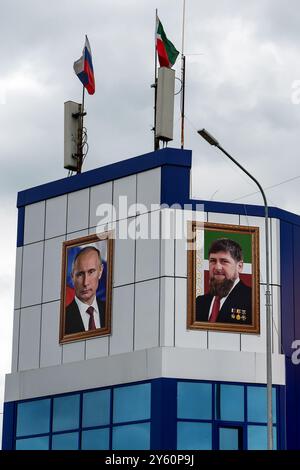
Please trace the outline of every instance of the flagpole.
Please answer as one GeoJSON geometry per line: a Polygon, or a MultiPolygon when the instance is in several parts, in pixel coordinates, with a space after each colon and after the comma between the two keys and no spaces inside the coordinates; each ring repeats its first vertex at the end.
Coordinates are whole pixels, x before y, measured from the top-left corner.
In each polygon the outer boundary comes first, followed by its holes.
{"type": "Polygon", "coordinates": [[[181,68],[181,82],[182,86],[181,97],[181,149],[185,148],[184,147],[184,130],[185,108],[185,65],[184,46],[185,24],[185,0],[183,0],[183,11],[182,32],[182,41],[181,68]]]}
{"type": "Polygon", "coordinates": [[[155,23],[154,48],[155,62],[154,83],[153,88],[154,86],[154,123],[153,127],[154,135],[154,149],[155,151],[159,149],[159,141],[156,136],[156,113],[157,109],[156,105],[157,97],[157,61],[156,40],[157,29],[158,13],[158,9],[156,9],[155,14],[155,23]]]}
{"type": "Polygon", "coordinates": [[[85,88],[83,85],[82,94],[82,100],[80,118],[80,123],[78,141],[78,148],[77,155],[78,153],[77,166],[77,174],[80,174],[82,170],[83,160],[83,149],[82,145],[83,139],[83,134],[84,114],[84,106],[85,92],[85,88]]]}

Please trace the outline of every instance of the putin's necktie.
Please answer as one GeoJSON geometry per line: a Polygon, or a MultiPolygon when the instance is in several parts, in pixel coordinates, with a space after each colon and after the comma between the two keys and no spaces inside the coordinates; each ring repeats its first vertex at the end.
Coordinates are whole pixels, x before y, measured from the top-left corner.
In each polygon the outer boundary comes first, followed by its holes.
{"type": "Polygon", "coordinates": [[[220,302],[221,298],[217,296],[215,296],[213,305],[211,315],[209,319],[209,322],[216,322],[217,318],[219,314],[220,308],[220,302]]]}
{"type": "Polygon", "coordinates": [[[89,315],[90,316],[89,321],[88,328],[89,332],[91,330],[96,330],[96,328],[94,316],[94,307],[90,306],[86,311],[89,315]]]}

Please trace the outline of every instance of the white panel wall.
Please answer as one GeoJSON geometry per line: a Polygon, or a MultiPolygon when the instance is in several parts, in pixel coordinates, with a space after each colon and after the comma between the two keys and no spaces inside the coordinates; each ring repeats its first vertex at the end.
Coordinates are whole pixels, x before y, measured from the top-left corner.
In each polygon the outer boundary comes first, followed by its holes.
{"type": "MultiPolygon", "coordinates": [[[[115,209],[113,220],[118,220],[122,219],[127,218],[128,210],[133,204],[136,204],[136,195],[137,185],[136,181],[137,179],[137,175],[132,175],[127,177],[118,179],[113,182],[113,205],[115,209]],[[120,202],[120,197],[122,198],[120,202]]],[[[133,217],[136,213],[134,208],[129,215],[133,217]]]]}
{"type": "Polygon", "coordinates": [[[15,281],[14,302],[14,308],[16,309],[21,307],[21,287],[22,273],[23,253],[23,247],[17,247],[16,254],[15,275],[15,281]]]}
{"type": "Polygon", "coordinates": [[[68,203],[67,226],[67,232],[74,232],[86,229],[88,228],[89,210],[89,189],[85,189],[68,194],[68,203]]]}
{"type": "MultiPolygon", "coordinates": [[[[112,335],[61,345],[58,342],[60,310],[61,250],[63,240],[85,236],[95,232],[99,219],[98,204],[114,202],[117,210],[116,217],[109,213],[108,220],[118,219],[108,228],[124,229],[128,224],[124,214],[118,213],[120,196],[127,196],[125,209],[133,203],[145,204],[146,209],[138,208],[138,212],[142,212],[160,200],[160,169],[131,176],[59,197],[26,207],[25,214],[25,238],[27,245],[18,249],[16,267],[15,311],[13,353],[13,371],[56,366],[81,361],[137,353],[143,349],[161,347],[168,348],[193,348],[208,352],[226,352],[265,353],[265,331],[264,286],[261,286],[261,336],[209,331],[205,330],[193,331],[187,329],[187,263],[186,240],[179,235],[183,223],[194,218],[217,223],[252,225],[260,227],[261,272],[265,270],[264,247],[264,219],[231,214],[205,213],[187,213],[184,221],[182,211],[165,210],[154,213],[155,227],[160,238],[152,240],[135,239],[115,240],[113,286],[112,335]],[[168,237],[164,236],[167,228],[171,219],[171,229],[168,237]]],[[[271,224],[272,246],[272,284],[280,284],[280,273],[278,257],[279,249],[279,222],[273,219],[271,224]]],[[[280,287],[273,286],[273,350],[275,354],[280,350],[280,287]]],[[[149,219],[149,214],[136,215],[133,209],[129,222],[139,230],[142,223],[149,219]]]]}
{"type": "Polygon", "coordinates": [[[18,364],[19,344],[19,338],[20,318],[20,314],[21,310],[17,309],[15,310],[14,311],[13,328],[12,349],[12,356],[11,369],[13,373],[18,371],[18,364]]]}
{"type": "Polygon", "coordinates": [[[175,279],[170,277],[160,278],[160,346],[175,346],[175,279]]]}
{"type": "Polygon", "coordinates": [[[36,243],[24,246],[23,251],[22,283],[21,307],[24,307],[41,303],[42,289],[43,257],[43,242],[36,243]]]}
{"type": "Polygon", "coordinates": [[[62,347],[59,343],[59,334],[60,312],[60,301],[45,303],[42,307],[41,336],[41,348],[40,367],[45,367],[57,365],[61,364],[62,360],[62,347]]]}
{"type": "Polygon", "coordinates": [[[107,220],[108,224],[112,219],[112,205],[113,183],[109,182],[91,188],[90,197],[90,207],[89,226],[92,227],[99,225],[102,225],[103,217],[107,220]],[[107,205],[107,213],[101,205],[105,205],[103,204],[107,205]]]}
{"type": "Polygon", "coordinates": [[[45,201],[44,201],[26,206],[25,211],[24,239],[24,244],[36,242],[44,239],[44,234],[45,212],[45,201]]]}
{"type": "Polygon", "coordinates": [[[135,316],[134,339],[134,349],[137,350],[159,346],[159,280],[152,280],[144,282],[137,283],[135,287],[135,316]]]}
{"type": "Polygon", "coordinates": [[[52,198],[46,201],[46,216],[45,237],[46,239],[59,236],[65,234],[67,229],[66,224],[67,202],[67,195],[63,195],[63,196],[52,198]]]}
{"type": "Polygon", "coordinates": [[[142,204],[147,208],[142,212],[151,210],[151,206],[155,204],[159,206],[160,204],[161,180],[161,172],[160,168],[150,170],[137,174],[137,204],[142,204]]]}
{"type": "Polygon", "coordinates": [[[58,237],[45,241],[43,276],[43,294],[42,301],[47,302],[56,300],[60,299],[61,280],[62,252],[62,244],[65,239],[64,237],[58,237]]]}
{"type": "Polygon", "coordinates": [[[133,339],[134,327],[134,284],[113,289],[112,316],[112,335],[110,339],[110,355],[119,354],[133,351],[134,337],[133,339]]]}
{"type": "Polygon", "coordinates": [[[34,369],[39,367],[40,343],[41,310],[41,305],[25,308],[21,310],[20,319],[20,329],[19,352],[19,357],[18,366],[20,371],[34,369]]]}

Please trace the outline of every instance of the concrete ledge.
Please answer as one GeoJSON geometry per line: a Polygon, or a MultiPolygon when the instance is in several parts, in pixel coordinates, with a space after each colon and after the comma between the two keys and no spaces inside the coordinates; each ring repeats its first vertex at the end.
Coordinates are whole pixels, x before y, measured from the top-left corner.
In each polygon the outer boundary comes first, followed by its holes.
{"type": "MultiPolygon", "coordinates": [[[[117,355],[106,358],[99,358],[10,374],[6,375],[5,402],[15,401],[45,396],[78,391],[163,377],[169,378],[250,383],[266,383],[265,366],[266,362],[264,354],[245,352],[217,351],[199,350],[184,348],[167,348],[155,348],[117,355]]],[[[273,384],[285,385],[285,355],[273,355],[273,384]]]]}

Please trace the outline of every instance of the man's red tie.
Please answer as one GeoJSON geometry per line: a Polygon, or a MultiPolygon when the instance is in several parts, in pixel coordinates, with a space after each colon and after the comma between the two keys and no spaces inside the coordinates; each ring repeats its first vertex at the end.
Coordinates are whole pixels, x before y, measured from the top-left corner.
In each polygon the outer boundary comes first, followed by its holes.
{"type": "Polygon", "coordinates": [[[91,330],[96,330],[96,327],[94,317],[94,307],[90,306],[86,311],[90,316],[89,321],[88,328],[89,332],[91,330]]]}
{"type": "Polygon", "coordinates": [[[215,296],[213,305],[211,315],[209,319],[209,322],[216,322],[220,309],[220,302],[221,298],[217,296],[215,296]]]}

